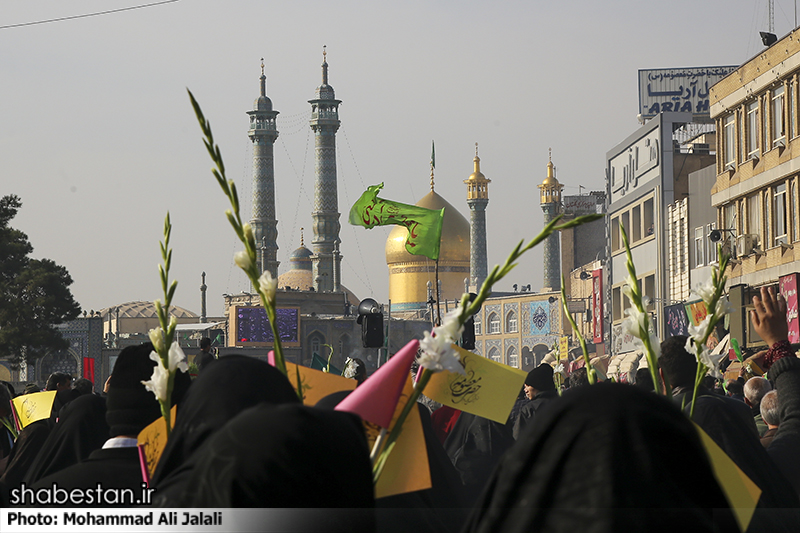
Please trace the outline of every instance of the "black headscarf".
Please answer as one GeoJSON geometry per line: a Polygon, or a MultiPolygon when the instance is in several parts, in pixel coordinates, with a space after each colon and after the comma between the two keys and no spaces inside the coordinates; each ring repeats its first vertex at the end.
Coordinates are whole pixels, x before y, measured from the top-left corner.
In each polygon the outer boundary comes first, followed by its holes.
{"type": "Polygon", "coordinates": [[[52,427],[49,419],[43,419],[31,423],[21,430],[9,454],[7,465],[0,480],[6,487],[18,487],[24,476],[35,460],[51,431],[52,427]]]}
{"type": "Polygon", "coordinates": [[[267,363],[250,357],[237,355],[220,358],[194,381],[178,410],[175,426],[150,485],[157,488],[156,503],[160,505],[172,505],[167,499],[170,492],[180,492],[191,466],[187,460],[210,436],[243,410],[261,403],[275,404],[290,403],[299,403],[299,398],[287,378],[275,368],[267,363]]]}
{"type": "Polygon", "coordinates": [[[471,504],[477,498],[502,455],[513,445],[514,440],[510,430],[507,426],[473,414],[462,412],[444,443],[444,449],[458,473],[464,486],[467,503],[471,504]]]}
{"type": "Polygon", "coordinates": [[[495,471],[470,520],[467,532],[544,532],[677,531],[691,526],[692,531],[738,531],[727,501],[715,478],[699,437],[691,423],[674,405],[660,397],[623,384],[601,383],[571,391],[551,404],[534,425],[526,429],[495,471]]]}
{"type": "MultiPolygon", "coordinates": [[[[211,437],[198,457],[189,481],[192,490],[184,492],[183,507],[246,507],[325,508],[325,520],[314,519],[307,524],[292,523],[302,531],[369,531],[374,529],[374,502],[371,466],[365,433],[360,418],[354,414],[292,404],[276,406],[261,404],[241,413],[211,437]]],[[[294,517],[302,521],[304,513],[295,513],[294,517]]]]}
{"type": "Polygon", "coordinates": [[[58,422],[53,428],[32,465],[22,479],[27,485],[31,485],[36,481],[86,459],[91,452],[101,447],[109,437],[109,426],[106,421],[106,403],[104,398],[96,395],[83,395],[71,401],[63,408],[58,422]]]}

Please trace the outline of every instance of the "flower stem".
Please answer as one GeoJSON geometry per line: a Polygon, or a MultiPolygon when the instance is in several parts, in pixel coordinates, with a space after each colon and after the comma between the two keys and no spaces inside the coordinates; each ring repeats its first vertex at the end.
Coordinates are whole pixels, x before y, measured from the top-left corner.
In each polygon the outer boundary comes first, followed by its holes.
{"type": "Polygon", "coordinates": [[[409,398],[400,414],[389,433],[386,443],[377,460],[373,467],[373,482],[376,483],[380,477],[390,454],[402,430],[402,427],[412,408],[416,408],[417,400],[421,394],[431,377],[433,373],[430,369],[424,369],[422,375],[415,385],[409,398]]]}

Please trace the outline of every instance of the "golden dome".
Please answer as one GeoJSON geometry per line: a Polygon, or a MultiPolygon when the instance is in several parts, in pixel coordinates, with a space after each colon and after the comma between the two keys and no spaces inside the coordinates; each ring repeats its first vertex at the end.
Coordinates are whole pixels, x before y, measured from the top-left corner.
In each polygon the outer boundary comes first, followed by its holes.
{"type": "Polygon", "coordinates": [[[555,170],[552,161],[549,161],[547,167],[547,176],[543,182],[542,182],[541,186],[546,187],[557,186],[561,186],[555,176],[555,170]]]}
{"type": "Polygon", "coordinates": [[[467,181],[471,180],[476,181],[474,180],[479,180],[483,181],[486,180],[485,176],[480,170],[480,158],[476,155],[474,159],[474,172],[468,177],[467,181]]]}
{"type": "MultiPolygon", "coordinates": [[[[445,209],[440,248],[439,262],[465,262],[468,266],[470,258],[470,225],[466,218],[454,207],[436,192],[432,191],[415,204],[418,206],[435,210],[445,209]]],[[[405,248],[408,233],[406,227],[397,225],[390,233],[387,239],[385,249],[387,265],[399,263],[420,262],[430,261],[425,257],[411,254],[405,248]]]]}

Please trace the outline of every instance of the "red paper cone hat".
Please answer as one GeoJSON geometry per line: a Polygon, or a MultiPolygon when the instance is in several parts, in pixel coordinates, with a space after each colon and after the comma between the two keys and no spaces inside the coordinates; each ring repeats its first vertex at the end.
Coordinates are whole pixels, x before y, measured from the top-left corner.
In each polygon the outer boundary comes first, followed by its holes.
{"type": "Polygon", "coordinates": [[[400,395],[409,376],[409,372],[416,355],[419,344],[419,340],[412,340],[336,406],[336,410],[349,412],[357,414],[363,419],[384,428],[388,428],[396,408],[400,395]]]}

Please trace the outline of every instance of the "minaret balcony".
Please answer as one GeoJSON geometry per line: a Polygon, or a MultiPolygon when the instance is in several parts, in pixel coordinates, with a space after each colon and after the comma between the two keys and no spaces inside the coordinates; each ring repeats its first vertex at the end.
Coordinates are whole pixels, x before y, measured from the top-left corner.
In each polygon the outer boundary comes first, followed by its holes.
{"type": "Polygon", "coordinates": [[[319,111],[312,113],[311,120],[323,120],[338,121],[339,119],[338,115],[338,111],[319,111]]]}

